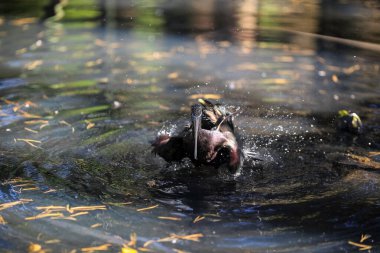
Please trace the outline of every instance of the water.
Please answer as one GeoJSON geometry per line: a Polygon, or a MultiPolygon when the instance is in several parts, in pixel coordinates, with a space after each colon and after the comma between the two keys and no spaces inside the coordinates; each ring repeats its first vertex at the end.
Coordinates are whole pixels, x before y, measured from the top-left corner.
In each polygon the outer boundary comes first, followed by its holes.
{"type": "Polygon", "coordinates": [[[379,60],[378,5],[375,1],[338,3],[306,1],[291,1],[287,3],[272,1],[244,1],[237,3],[208,1],[182,4],[174,2],[129,2],[108,1],[104,4],[71,1],[63,18],[56,22],[42,2],[31,8],[23,1],[15,3],[3,3],[0,26],[0,124],[1,204],[24,199],[22,203],[0,211],[5,223],[1,225],[0,248],[5,252],[25,252],[30,242],[40,244],[43,249],[62,252],[110,243],[108,251],[119,252],[121,246],[129,241],[131,232],[137,234],[137,249],[151,239],[156,242],[145,246],[155,252],[175,252],[179,250],[194,252],[349,252],[359,250],[347,241],[359,242],[362,234],[372,235],[362,243],[373,246],[371,252],[379,251],[380,204],[378,163],[379,159],[379,60]],[[169,165],[151,153],[150,143],[161,130],[178,131],[186,123],[190,106],[199,97],[217,99],[229,105],[241,107],[241,112],[235,119],[245,150],[264,161],[246,160],[241,176],[235,178],[222,170],[212,171],[208,168],[195,168],[187,162],[169,165]],[[349,109],[359,114],[364,122],[364,133],[358,136],[336,131],[334,117],[339,109],[349,109]],[[25,220],[42,212],[38,207],[51,205],[69,208],[58,211],[65,217],[47,217],[35,220],[25,220]],[[70,218],[70,207],[104,205],[107,210],[95,210],[70,218]],[[202,234],[196,241],[175,238],[165,241],[156,241],[173,233],[180,235],[202,234]],[[372,166],[352,162],[346,157],[353,154],[373,160],[372,166]],[[138,209],[157,206],[148,210],[138,209]]]}

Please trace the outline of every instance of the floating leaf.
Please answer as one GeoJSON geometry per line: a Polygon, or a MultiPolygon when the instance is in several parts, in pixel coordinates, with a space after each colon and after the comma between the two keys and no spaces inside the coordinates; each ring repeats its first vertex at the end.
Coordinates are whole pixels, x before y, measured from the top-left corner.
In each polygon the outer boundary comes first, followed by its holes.
{"type": "Polygon", "coordinates": [[[61,213],[42,213],[35,216],[27,217],[26,216],[25,220],[34,220],[50,217],[61,217],[65,216],[61,213]]]}
{"type": "Polygon", "coordinates": [[[106,210],[106,206],[104,205],[100,205],[96,206],[83,206],[75,207],[71,207],[71,210],[75,212],[78,211],[87,211],[102,210],[106,210]]]}
{"type": "Polygon", "coordinates": [[[26,191],[39,190],[39,188],[37,187],[30,187],[28,188],[22,188],[22,191],[26,191]]]}
{"type": "Polygon", "coordinates": [[[25,130],[33,133],[38,133],[38,131],[25,127],[24,128],[25,130]]]}
{"type": "Polygon", "coordinates": [[[136,247],[137,239],[137,234],[134,232],[130,234],[130,243],[129,241],[128,246],[135,247],[136,247]]]}
{"type": "Polygon", "coordinates": [[[294,58],[291,56],[277,56],[272,59],[276,62],[282,62],[289,63],[294,62],[294,58]]]}
{"type": "Polygon", "coordinates": [[[152,252],[152,250],[148,249],[149,248],[139,247],[138,250],[144,252],[152,252]]]}
{"type": "Polygon", "coordinates": [[[39,115],[31,114],[22,110],[19,110],[20,117],[21,116],[25,118],[43,118],[39,115]]]}
{"type": "Polygon", "coordinates": [[[150,210],[158,207],[159,205],[158,204],[156,205],[144,208],[137,209],[137,211],[141,212],[142,211],[150,210]]]}
{"type": "Polygon", "coordinates": [[[180,235],[172,234],[168,237],[163,238],[156,240],[150,240],[144,243],[143,247],[145,248],[149,246],[151,244],[157,242],[170,242],[177,239],[194,241],[198,242],[199,240],[199,238],[203,237],[203,234],[199,233],[195,234],[185,235],[180,235]]]}
{"type": "Polygon", "coordinates": [[[112,244],[103,244],[103,245],[92,247],[81,248],[81,251],[84,252],[100,251],[107,251],[108,249],[111,245],[112,244]]]}
{"type": "Polygon", "coordinates": [[[196,223],[206,218],[203,216],[197,216],[193,221],[193,223],[196,223]]]}
{"type": "Polygon", "coordinates": [[[372,236],[368,234],[363,235],[362,233],[361,237],[360,242],[361,243],[370,238],[372,236]]]}
{"type": "Polygon", "coordinates": [[[173,249],[174,252],[179,253],[187,253],[189,252],[177,249],[173,249]]]}
{"type": "Polygon", "coordinates": [[[16,26],[20,26],[28,24],[35,23],[37,22],[37,18],[31,17],[27,18],[22,18],[13,20],[11,23],[16,26]]]}
{"type": "Polygon", "coordinates": [[[256,64],[250,63],[246,62],[248,63],[243,63],[236,66],[235,69],[238,70],[246,71],[247,70],[252,71],[256,71],[258,68],[256,64]]]}
{"type": "Polygon", "coordinates": [[[37,252],[41,251],[42,247],[41,245],[33,243],[30,243],[27,250],[29,252],[27,253],[37,252]]]}
{"type": "Polygon", "coordinates": [[[338,83],[339,81],[339,80],[338,76],[334,74],[334,76],[333,74],[331,78],[334,83],[338,83]]]}
{"type": "Polygon", "coordinates": [[[15,51],[16,56],[17,55],[23,54],[27,52],[27,48],[22,48],[15,51]]]}
{"type": "Polygon", "coordinates": [[[45,120],[31,120],[23,122],[28,125],[43,124],[49,124],[49,121],[45,120]]]}
{"type": "Polygon", "coordinates": [[[123,247],[121,249],[120,253],[138,253],[138,252],[137,250],[127,246],[128,245],[123,245],[123,247]]]}
{"type": "Polygon", "coordinates": [[[359,250],[368,250],[372,248],[372,246],[370,245],[362,244],[351,241],[348,241],[348,244],[358,247],[359,247],[359,250]]]}
{"type": "Polygon", "coordinates": [[[14,140],[18,141],[22,141],[33,147],[37,148],[42,149],[41,147],[35,145],[34,143],[39,143],[40,145],[41,141],[30,139],[26,139],[18,138],[14,140]]]}
{"type": "Polygon", "coordinates": [[[38,140],[28,139],[16,138],[17,141],[26,141],[34,143],[40,143],[42,142],[38,140]]]}
{"type": "Polygon", "coordinates": [[[264,79],[259,81],[258,83],[265,85],[270,85],[274,84],[279,85],[284,85],[289,83],[290,82],[286,79],[282,78],[267,78],[269,79],[264,79]]]}
{"type": "Polygon", "coordinates": [[[53,211],[61,211],[66,209],[66,207],[64,206],[39,206],[35,208],[38,210],[53,211]]]}
{"type": "Polygon", "coordinates": [[[86,62],[85,66],[89,68],[96,66],[97,66],[103,63],[103,60],[102,59],[98,59],[94,61],[90,61],[86,62]]]}
{"type": "Polygon", "coordinates": [[[210,99],[218,100],[218,99],[222,98],[222,95],[220,94],[194,94],[189,96],[189,99],[197,99],[201,98],[210,99]]]}
{"type": "Polygon", "coordinates": [[[29,70],[33,70],[44,63],[43,62],[42,60],[36,60],[31,62],[30,62],[25,65],[25,69],[29,70]]]}
{"type": "Polygon", "coordinates": [[[5,219],[0,215],[0,225],[5,225],[6,223],[5,219]]]}
{"type": "Polygon", "coordinates": [[[179,235],[173,234],[170,235],[171,238],[178,239],[194,241],[199,241],[199,238],[203,237],[204,235],[200,233],[196,233],[198,234],[183,235],[179,235]]]}
{"type": "Polygon", "coordinates": [[[178,217],[174,217],[162,216],[157,217],[160,219],[167,220],[178,221],[182,220],[182,219],[178,217]]]}
{"type": "Polygon", "coordinates": [[[226,48],[230,47],[232,43],[229,41],[220,41],[216,43],[221,47],[226,48]]]}
{"type": "Polygon", "coordinates": [[[74,217],[88,214],[90,212],[80,212],[78,213],[77,213],[70,215],[70,217],[74,217]]]}
{"type": "Polygon", "coordinates": [[[53,239],[51,240],[45,241],[46,244],[54,244],[62,242],[58,239],[53,239]]]}
{"type": "Polygon", "coordinates": [[[62,217],[51,217],[51,219],[58,220],[69,220],[76,221],[77,219],[73,217],[68,217],[64,216],[62,217]]]}
{"type": "Polygon", "coordinates": [[[90,226],[92,228],[96,228],[102,226],[102,224],[101,223],[97,223],[90,226]]]}
{"type": "Polygon", "coordinates": [[[95,125],[96,124],[87,120],[84,121],[87,123],[86,129],[88,129],[86,130],[93,128],[95,125]]]}
{"type": "Polygon", "coordinates": [[[29,186],[27,187],[35,186],[35,184],[33,183],[25,183],[21,184],[16,184],[13,186],[18,187],[24,187],[29,186]]]}
{"type": "Polygon", "coordinates": [[[98,79],[98,83],[102,84],[106,84],[109,83],[109,78],[105,77],[104,78],[100,78],[98,79]]]}
{"type": "Polygon", "coordinates": [[[179,76],[178,72],[173,72],[169,74],[168,74],[167,78],[168,76],[168,79],[177,79],[179,76]]]}
{"type": "Polygon", "coordinates": [[[0,211],[20,204],[24,204],[25,202],[29,202],[33,200],[25,199],[20,199],[20,200],[12,202],[11,202],[0,204],[0,211]]]}
{"type": "Polygon", "coordinates": [[[360,65],[356,65],[346,68],[344,68],[343,71],[345,74],[349,75],[361,69],[360,65]]]}
{"type": "Polygon", "coordinates": [[[49,189],[49,190],[42,192],[45,194],[55,192],[57,191],[54,189],[49,189]]]}

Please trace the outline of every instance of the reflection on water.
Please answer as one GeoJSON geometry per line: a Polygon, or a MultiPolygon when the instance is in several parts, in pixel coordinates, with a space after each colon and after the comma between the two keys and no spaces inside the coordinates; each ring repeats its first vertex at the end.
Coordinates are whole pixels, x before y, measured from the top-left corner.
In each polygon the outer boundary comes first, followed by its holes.
{"type": "Polygon", "coordinates": [[[252,250],[260,252],[345,252],[360,249],[347,241],[360,243],[361,234],[371,234],[371,238],[361,242],[378,250],[380,221],[378,216],[380,203],[379,188],[379,99],[378,88],[380,67],[378,50],[379,34],[374,25],[379,22],[379,12],[374,1],[340,3],[305,1],[246,1],[237,2],[221,1],[192,2],[118,1],[71,1],[56,8],[56,1],[36,3],[34,9],[22,1],[1,3],[0,30],[0,133],[0,176],[3,183],[0,187],[0,246],[6,250],[23,252],[31,242],[41,245],[43,249],[62,252],[98,246],[117,253],[124,243],[141,251],[149,249],[155,252],[244,252],[252,250]],[[242,112],[235,120],[245,151],[264,161],[246,159],[241,177],[234,178],[222,169],[195,168],[187,161],[169,165],[151,153],[150,143],[159,131],[178,131],[186,124],[190,105],[199,97],[219,100],[224,103],[242,107],[242,112]],[[364,134],[358,136],[337,132],[334,125],[334,116],[339,109],[349,109],[359,113],[364,123],[364,134]],[[137,245],[134,241],[133,233],[137,233],[137,245]]]}

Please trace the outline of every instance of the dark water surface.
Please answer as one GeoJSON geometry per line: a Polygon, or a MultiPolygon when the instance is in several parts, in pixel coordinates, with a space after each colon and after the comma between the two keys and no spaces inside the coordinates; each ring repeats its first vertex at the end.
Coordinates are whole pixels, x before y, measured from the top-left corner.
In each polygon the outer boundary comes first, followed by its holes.
{"type": "Polygon", "coordinates": [[[131,234],[137,233],[137,245],[129,245],[141,252],[148,249],[154,252],[357,252],[361,247],[350,245],[349,241],[359,243],[362,234],[372,235],[362,243],[373,247],[364,251],[380,252],[380,176],[379,172],[380,130],[380,29],[380,6],[378,1],[245,1],[107,1],[71,1],[63,9],[53,1],[36,1],[34,6],[27,1],[14,1],[0,4],[0,201],[0,252],[25,252],[30,243],[40,244],[46,252],[81,252],[82,248],[108,244],[108,252],[120,252],[121,245],[129,243],[131,234]],[[241,176],[233,177],[222,170],[212,171],[208,168],[195,168],[187,162],[168,165],[160,158],[152,155],[150,144],[161,131],[174,133],[183,127],[189,114],[189,108],[201,96],[241,108],[241,113],[235,118],[245,151],[264,161],[246,159],[241,176]],[[364,133],[358,136],[337,131],[333,120],[339,109],[349,109],[359,114],[364,122],[364,133]],[[57,210],[40,219],[29,218],[41,214],[43,206],[60,206],[57,210]],[[80,206],[104,206],[82,213],[71,208],[80,206]],[[176,234],[169,240],[158,240],[176,234]],[[10,208],[4,203],[15,203],[10,208]]]}

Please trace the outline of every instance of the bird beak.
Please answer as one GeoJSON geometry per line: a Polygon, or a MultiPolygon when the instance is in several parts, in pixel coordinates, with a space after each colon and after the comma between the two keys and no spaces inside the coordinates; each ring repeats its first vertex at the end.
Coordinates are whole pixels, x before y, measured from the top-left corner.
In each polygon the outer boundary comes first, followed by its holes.
{"type": "Polygon", "coordinates": [[[201,126],[202,108],[199,106],[196,105],[192,107],[192,122],[193,128],[194,146],[194,159],[197,159],[197,152],[198,138],[199,130],[201,126]]]}
{"type": "Polygon", "coordinates": [[[201,120],[201,116],[196,116],[198,117],[193,117],[193,124],[194,130],[193,128],[194,138],[194,159],[197,159],[197,148],[198,136],[200,125],[201,120]]]}

